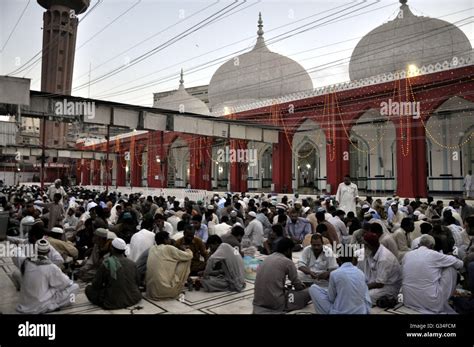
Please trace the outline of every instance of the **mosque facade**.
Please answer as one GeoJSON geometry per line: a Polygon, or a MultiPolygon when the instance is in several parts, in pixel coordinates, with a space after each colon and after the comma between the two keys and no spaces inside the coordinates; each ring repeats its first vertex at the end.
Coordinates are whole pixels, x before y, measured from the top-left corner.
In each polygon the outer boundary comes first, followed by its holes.
{"type": "MultiPolygon", "coordinates": [[[[111,138],[109,151],[117,154],[115,161],[83,160],[77,164],[77,177],[82,184],[145,187],[191,187],[196,189],[237,191],[266,190],[280,193],[301,192],[309,193],[326,191],[334,194],[344,175],[349,174],[360,190],[376,194],[393,192],[406,197],[425,196],[434,193],[462,191],[463,178],[474,166],[474,141],[472,137],[474,128],[474,56],[470,42],[462,30],[455,25],[442,20],[413,14],[406,2],[402,0],[399,13],[394,19],[377,27],[361,39],[353,51],[349,66],[350,81],[314,89],[310,74],[296,61],[272,51],[265,44],[262,18],[258,22],[257,41],[253,49],[229,60],[218,68],[211,78],[207,91],[208,105],[186,92],[182,71],[178,90],[153,103],[158,108],[207,116],[224,117],[263,127],[279,128],[278,143],[267,143],[241,139],[237,136],[225,138],[208,137],[186,133],[159,131],[137,131],[111,138]],[[245,150],[256,155],[256,162],[219,160],[219,154],[226,150],[245,150]]],[[[106,142],[81,144],[83,148],[106,150],[106,142]]]]}

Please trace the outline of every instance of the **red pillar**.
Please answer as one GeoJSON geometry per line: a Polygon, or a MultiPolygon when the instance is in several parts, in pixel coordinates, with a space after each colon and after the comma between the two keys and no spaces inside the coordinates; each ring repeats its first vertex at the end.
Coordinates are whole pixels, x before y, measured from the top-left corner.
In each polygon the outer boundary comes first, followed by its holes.
{"type": "Polygon", "coordinates": [[[142,169],[140,165],[143,165],[141,155],[142,157],[142,147],[137,144],[135,144],[131,150],[134,153],[130,152],[131,159],[130,163],[131,173],[130,178],[131,176],[131,183],[132,187],[140,187],[142,186],[141,181],[141,169],[142,169]]]}
{"type": "MultiPolygon", "coordinates": [[[[427,196],[426,137],[425,130],[420,119],[415,119],[411,116],[396,117],[394,121],[396,130],[397,160],[397,195],[404,197],[427,196]]],[[[434,107],[434,103],[427,103],[421,102],[421,113],[426,117],[434,107]]],[[[401,82],[402,88],[400,92],[405,96],[406,80],[401,82]]],[[[426,125],[427,118],[423,119],[426,125]]]]}
{"type": "Polygon", "coordinates": [[[117,168],[116,185],[119,186],[125,186],[125,165],[126,167],[125,153],[122,151],[120,151],[117,156],[116,164],[117,168]]]}
{"type": "Polygon", "coordinates": [[[98,160],[92,160],[92,184],[95,185],[100,185],[100,173],[101,175],[100,161],[98,160]]]}
{"type": "Polygon", "coordinates": [[[200,189],[211,190],[211,180],[210,182],[211,174],[211,153],[212,149],[210,145],[212,141],[212,138],[200,137],[196,139],[193,139],[190,148],[190,184],[193,189],[200,189]]]}
{"type": "MultiPolygon", "coordinates": [[[[247,185],[248,171],[248,164],[243,162],[235,162],[235,161],[230,163],[230,171],[231,191],[236,192],[246,192],[248,189],[247,185]]],[[[230,150],[237,150],[235,151],[243,150],[247,150],[247,141],[241,140],[230,140],[230,150]]],[[[238,160],[237,152],[235,152],[236,161],[238,160]]]]}
{"type": "MultiPolygon", "coordinates": [[[[418,196],[427,197],[428,195],[427,177],[428,177],[427,165],[426,142],[426,132],[424,128],[419,123],[419,126],[415,126],[416,134],[414,141],[415,146],[416,150],[415,173],[414,181],[416,179],[416,183],[414,187],[414,193],[413,197],[418,196]]],[[[416,122],[418,123],[421,121],[417,120],[416,122]]]]}
{"type": "Polygon", "coordinates": [[[83,160],[82,173],[82,184],[85,185],[90,185],[90,168],[91,162],[89,159],[85,159],[83,160]]]}
{"type": "Polygon", "coordinates": [[[278,143],[273,144],[272,159],[272,180],[275,192],[280,193],[288,193],[292,192],[292,152],[290,144],[292,143],[294,134],[279,132],[278,137],[278,143]]]}
{"type": "Polygon", "coordinates": [[[160,163],[157,161],[162,159],[158,157],[159,152],[158,147],[158,142],[157,138],[160,137],[156,135],[160,132],[153,131],[149,131],[147,135],[148,139],[147,138],[148,144],[148,156],[147,160],[148,160],[147,182],[149,187],[161,187],[159,179],[159,169],[160,163]]]}
{"type": "Polygon", "coordinates": [[[338,124],[335,124],[336,129],[328,128],[330,129],[325,129],[326,139],[326,147],[327,183],[330,187],[330,194],[335,194],[338,186],[343,180],[344,176],[350,173],[349,149],[350,143],[343,129],[342,130],[338,124]]]}

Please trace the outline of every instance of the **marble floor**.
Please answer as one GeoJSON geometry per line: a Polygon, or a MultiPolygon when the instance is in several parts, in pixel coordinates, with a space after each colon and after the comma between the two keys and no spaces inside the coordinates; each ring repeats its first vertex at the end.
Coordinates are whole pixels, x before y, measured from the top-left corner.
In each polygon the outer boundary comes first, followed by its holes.
{"type": "MultiPolygon", "coordinates": [[[[253,281],[247,279],[247,284],[245,290],[239,293],[231,292],[223,292],[209,293],[202,290],[198,291],[186,291],[177,299],[173,300],[155,301],[144,297],[137,305],[125,309],[115,310],[104,310],[90,303],[87,299],[84,293],[85,283],[79,282],[80,288],[79,294],[75,296],[75,301],[72,305],[57,312],[49,313],[53,314],[252,314],[253,285],[253,281]]],[[[17,314],[15,309],[19,298],[19,293],[14,286],[10,276],[15,267],[10,258],[0,258],[0,314],[17,314]]],[[[377,314],[415,314],[417,313],[401,305],[397,305],[394,309],[383,309],[376,307],[372,308],[372,313],[377,314]]],[[[312,303],[301,310],[290,313],[292,314],[313,314],[315,313],[312,303]]],[[[294,261],[296,262],[300,254],[294,253],[294,261]]]]}

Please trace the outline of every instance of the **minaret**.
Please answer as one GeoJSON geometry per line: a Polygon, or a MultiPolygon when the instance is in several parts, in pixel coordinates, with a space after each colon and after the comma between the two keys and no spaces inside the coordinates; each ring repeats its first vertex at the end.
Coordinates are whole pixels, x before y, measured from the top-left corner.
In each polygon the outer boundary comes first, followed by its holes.
{"type": "Polygon", "coordinates": [[[180,81],[179,90],[185,89],[184,84],[184,77],[183,68],[181,68],[180,77],[180,81]]]}
{"type": "Polygon", "coordinates": [[[263,22],[261,14],[261,12],[259,12],[259,16],[258,23],[257,28],[258,26],[257,37],[257,41],[253,49],[255,50],[258,49],[263,49],[268,50],[268,49],[265,43],[263,35],[264,35],[263,26],[263,22]]]}
{"type": "MultiPolygon", "coordinates": [[[[43,15],[43,39],[42,62],[41,91],[66,95],[70,95],[71,93],[73,71],[78,21],[77,15],[85,12],[89,6],[91,0],[37,0],[39,5],[46,9],[43,15]]],[[[42,121],[40,139],[45,139],[45,147],[66,147],[67,143],[67,134],[68,124],[51,121],[42,121]]]]}

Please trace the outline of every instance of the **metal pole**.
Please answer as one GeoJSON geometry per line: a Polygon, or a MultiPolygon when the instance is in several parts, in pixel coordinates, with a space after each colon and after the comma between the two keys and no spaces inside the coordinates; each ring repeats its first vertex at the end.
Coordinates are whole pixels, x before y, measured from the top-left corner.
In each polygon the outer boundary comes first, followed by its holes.
{"type": "Polygon", "coordinates": [[[105,171],[106,177],[106,191],[105,189],[106,194],[108,194],[109,180],[108,182],[109,176],[109,166],[108,166],[110,146],[110,124],[108,124],[107,127],[107,135],[106,140],[107,138],[106,149],[106,160],[105,171]]]}
{"type": "Polygon", "coordinates": [[[42,133],[42,148],[41,167],[41,181],[40,179],[41,185],[41,189],[44,190],[44,181],[45,161],[45,135],[46,129],[45,124],[46,126],[46,120],[43,120],[41,125],[42,127],[43,132],[42,133]]]}

